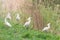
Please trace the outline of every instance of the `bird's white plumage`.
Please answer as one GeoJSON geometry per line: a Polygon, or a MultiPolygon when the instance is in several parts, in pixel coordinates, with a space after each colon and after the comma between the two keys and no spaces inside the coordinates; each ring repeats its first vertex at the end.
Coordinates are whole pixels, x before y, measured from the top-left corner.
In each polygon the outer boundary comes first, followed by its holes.
{"type": "Polygon", "coordinates": [[[29,25],[31,21],[26,21],[28,22],[25,22],[24,26],[29,26],[29,25]]]}
{"type": "Polygon", "coordinates": [[[18,20],[20,20],[20,15],[18,13],[16,16],[16,20],[20,21],[18,20]]]}
{"type": "Polygon", "coordinates": [[[7,19],[11,19],[11,15],[8,11],[8,13],[6,17],[7,19]]]}
{"type": "Polygon", "coordinates": [[[48,31],[50,28],[50,23],[48,23],[46,28],[45,26],[42,31],[48,31]]]}
{"type": "Polygon", "coordinates": [[[27,22],[25,22],[24,26],[29,26],[31,21],[31,17],[29,17],[27,22]]]}
{"type": "Polygon", "coordinates": [[[5,25],[10,26],[8,27],[12,27],[12,25],[8,22],[6,18],[5,19],[5,25]]]}

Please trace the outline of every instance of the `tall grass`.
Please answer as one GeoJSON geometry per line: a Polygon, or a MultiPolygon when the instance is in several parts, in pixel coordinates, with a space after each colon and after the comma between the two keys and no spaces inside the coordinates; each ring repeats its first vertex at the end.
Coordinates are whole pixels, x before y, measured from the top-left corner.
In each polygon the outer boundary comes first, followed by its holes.
{"type": "Polygon", "coordinates": [[[46,24],[50,22],[51,24],[51,30],[54,32],[52,33],[57,32],[55,33],[60,32],[60,20],[58,14],[56,13],[57,12],[51,9],[52,8],[48,9],[50,8],[46,8],[43,6],[41,7],[40,8],[40,12],[42,13],[44,21],[44,25],[46,26],[46,24]]]}
{"type": "MultiPolygon", "coordinates": [[[[46,32],[38,31],[28,28],[30,29],[26,29],[23,25],[26,20],[29,16],[32,16],[28,14],[26,14],[23,12],[19,10],[15,11],[9,11],[11,12],[12,20],[9,20],[9,21],[12,25],[12,27],[10,28],[4,24],[4,19],[8,12],[8,10],[2,10],[4,9],[0,8],[0,40],[60,40],[60,33],[59,35],[60,31],[60,20],[57,18],[59,17],[57,13],[54,11],[50,9],[46,8],[43,6],[40,7],[40,13],[41,11],[44,21],[44,26],[48,26],[46,24],[50,22],[51,24],[51,28],[49,32],[46,32]],[[16,17],[16,13],[19,13],[21,18],[20,23],[21,24],[16,25],[17,22],[15,18],[16,17]],[[58,35],[56,35],[57,32],[58,35]],[[51,32],[52,32],[52,33],[51,34],[51,32]]],[[[31,24],[30,28],[32,26],[31,24]]]]}

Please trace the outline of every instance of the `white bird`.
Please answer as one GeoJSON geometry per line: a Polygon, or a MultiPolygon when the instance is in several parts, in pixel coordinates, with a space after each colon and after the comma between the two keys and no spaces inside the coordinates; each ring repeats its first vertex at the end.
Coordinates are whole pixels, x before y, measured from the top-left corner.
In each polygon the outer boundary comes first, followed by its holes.
{"type": "Polygon", "coordinates": [[[11,19],[11,15],[8,11],[8,13],[6,17],[7,19],[11,19]]]}
{"type": "Polygon", "coordinates": [[[42,31],[48,31],[50,28],[50,23],[48,23],[46,28],[45,26],[42,31]]]}
{"type": "Polygon", "coordinates": [[[8,27],[12,27],[12,25],[8,22],[6,18],[5,19],[5,25],[10,26],[8,27]]]}
{"type": "Polygon", "coordinates": [[[20,15],[18,13],[16,16],[16,20],[19,21],[20,19],[20,15]]]}
{"type": "Polygon", "coordinates": [[[24,26],[28,27],[30,25],[31,21],[31,17],[30,16],[27,20],[27,22],[25,22],[24,26]]]}

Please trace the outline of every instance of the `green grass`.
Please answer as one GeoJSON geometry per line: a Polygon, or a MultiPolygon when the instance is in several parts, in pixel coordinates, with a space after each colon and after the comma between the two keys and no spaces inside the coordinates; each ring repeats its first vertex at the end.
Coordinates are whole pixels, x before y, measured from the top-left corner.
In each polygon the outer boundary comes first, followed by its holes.
{"type": "Polygon", "coordinates": [[[46,32],[38,31],[34,30],[29,28],[30,29],[27,29],[22,25],[19,24],[19,25],[14,24],[10,29],[9,27],[3,24],[5,23],[0,20],[0,40],[60,40],[60,36],[46,32]]]}
{"type": "MultiPolygon", "coordinates": [[[[26,21],[24,20],[31,15],[27,14],[22,14],[24,13],[19,11],[21,10],[15,12],[11,11],[11,13],[13,18],[14,19],[9,22],[12,24],[12,27],[10,28],[4,24],[4,19],[8,11],[6,10],[0,10],[0,40],[60,40],[60,34],[58,35],[54,34],[58,32],[59,34],[60,32],[60,20],[58,19],[60,15],[58,17],[58,14],[54,11],[50,9],[46,8],[45,9],[43,5],[41,8],[40,6],[40,12],[42,13],[44,21],[44,25],[45,27],[47,23],[50,22],[51,24],[51,30],[54,32],[50,33],[52,32],[46,32],[38,31],[28,28],[30,29],[25,29],[25,26],[24,28],[22,24],[26,21]],[[20,13],[21,17],[21,20],[19,25],[16,25],[16,23],[17,23],[15,19],[16,15],[16,13],[20,13]],[[57,19],[59,22],[57,24],[57,19]],[[13,15],[14,15],[14,16],[13,17],[13,15]]],[[[0,9],[2,9],[1,7],[0,9]]]]}

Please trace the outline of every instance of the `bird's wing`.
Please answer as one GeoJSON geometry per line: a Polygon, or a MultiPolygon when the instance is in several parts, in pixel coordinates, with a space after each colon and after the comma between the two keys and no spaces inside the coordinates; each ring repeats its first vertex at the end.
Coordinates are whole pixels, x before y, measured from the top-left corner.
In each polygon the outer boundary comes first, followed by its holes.
{"type": "Polygon", "coordinates": [[[28,22],[25,22],[24,26],[28,25],[28,22]]]}
{"type": "Polygon", "coordinates": [[[47,29],[47,27],[45,27],[44,26],[43,31],[47,29]]]}

